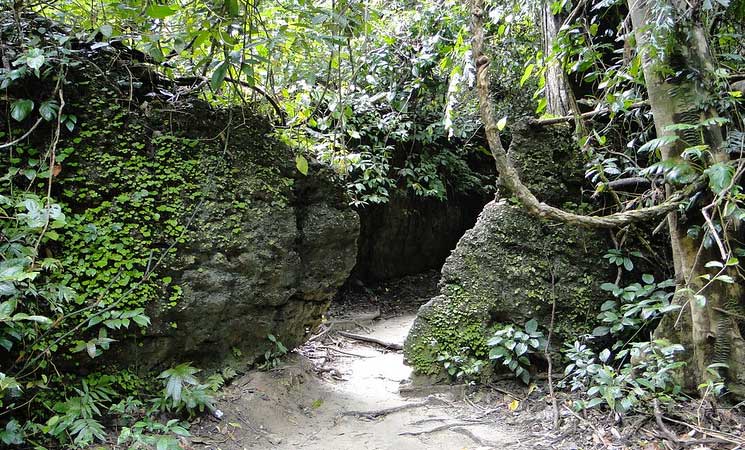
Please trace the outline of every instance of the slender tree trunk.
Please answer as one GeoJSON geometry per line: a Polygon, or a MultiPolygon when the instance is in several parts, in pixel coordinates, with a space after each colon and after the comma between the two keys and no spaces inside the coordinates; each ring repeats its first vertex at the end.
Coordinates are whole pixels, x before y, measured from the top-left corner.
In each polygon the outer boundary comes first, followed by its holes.
{"type": "Polygon", "coordinates": [[[547,0],[543,0],[541,11],[542,44],[544,57],[549,61],[545,73],[545,86],[546,112],[551,115],[558,116],[564,116],[575,113],[575,109],[573,107],[575,100],[567,79],[562,63],[552,56],[553,50],[553,45],[557,38],[561,24],[560,18],[552,13],[551,2],[547,0]]]}
{"type": "MultiPolygon", "coordinates": [[[[731,388],[737,390],[745,375],[744,345],[734,316],[743,299],[741,284],[729,284],[719,281],[709,283],[701,276],[732,273],[733,278],[737,276],[734,270],[707,269],[706,262],[727,260],[731,255],[728,248],[719,249],[716,244],[706,249],[702,244],[702,238],[692,238],[688,233],[688,228],[697,223],[706,229],[708,225],[701,211],[687,213],[689,222],[684,222],[677,212],[670,212],[668,219],[677,285],[675,301],[683,308],[680,313],[667,316],[655,332],[656,337],[663,337],[682,344],[686,349],[685,357],[687,364],[683,371],[683,382],[687,388],[694,389],[710,377],[706,367],[714,363],[728,364],[729,370],[719,372],[727,377],[731,388]],[[696,295],[702,295],[707,299],[704,306],[701,301],[696,295]]],[[[648,25],[656,23],[655,14],[660,14],[660,7],[671,0],[630,0],[629,7],[635,34],[637,50],[641,54],[649,99],[658,136],[675,134],[667,127],[683,123],[694,124],[704,119],[717,116],[717,110],[696,106],[696,99],[714,97],[703,91],[703,80],[663,75],[662,68],[685,69],[702,77],[714,72],[714,64],[703,27],[692,18],[685,33],[669,30],[666,36],[659,36],[658,42],[674,42],[675,58],[652,51],[651,33],[660,33],[648,25]]],[[[684,143],[684,137],[660,148],[663,160],[681,160],[681,154],[688,145],[708,144],[715,161],[725,161],[729,156],[721,150],[722,132],[718,125],[703,129],[702,142],[684,143]]],[[[685,6],[667,3],[673,8],[685,6]]]]}

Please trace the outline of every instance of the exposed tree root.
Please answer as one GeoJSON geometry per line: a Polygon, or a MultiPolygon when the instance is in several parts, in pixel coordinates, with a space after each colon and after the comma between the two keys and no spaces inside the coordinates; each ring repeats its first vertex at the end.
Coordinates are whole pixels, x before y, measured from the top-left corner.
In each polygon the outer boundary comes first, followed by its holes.
{"type": "Polygon", "coordinates": [[[349,352],[344,351],[340,349],[334,347],[322,345],[319,345],[318,348],[320,348],[330,350],[337,353],[349,356],[363,358],[371,358],[374,356],[367,355],[363,355],[355,353],[349,352]]]}
{"type": "Polygon", "coordinates": [[[422,402],[409,403],[393,407],[369,411],[346,411],[342,413],[342,416],[351,416],[359,418],[363,418],[372,420],[381,417],[394,413],[409,409],[427,406],[440,401],[434,397],[429,397],[422,402]]]}
{"type": "Polygon", "coordinates": [[[348,332],[338,331],[337,333],[342,336],[351,339],[376,344],[385,348],[393,350],[402,350],[403,346],[400,344],[391,342],[387,342],[370,336],[367,336],[350,333],[348,332]]]}
{"type": "Polygon", "coordinates": [[[461,426],[462,427],[455,427],[450,431],[456,432],[462,434],[466,436],[474,442],[481,447],[494,448],[497,446],[493,443],[480,438],[474,433],[466,428],[461,426]]]}
{"type": "Polygon", "coordinates": [[[483,422],[453,422],[455,423],[441,425],[427,430],[409,431],[405,431],[398,434],[404,436],[416,436],[426,434],[433,433],[446,430],[468,426],[486,424],[490,422],[481,421],[483,422]]]}

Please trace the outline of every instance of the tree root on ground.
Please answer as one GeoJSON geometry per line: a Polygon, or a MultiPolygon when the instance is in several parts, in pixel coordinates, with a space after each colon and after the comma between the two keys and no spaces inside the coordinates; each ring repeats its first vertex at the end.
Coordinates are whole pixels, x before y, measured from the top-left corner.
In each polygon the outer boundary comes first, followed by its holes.
{"type": "Polygon", "coordinates": [[[442,401],[433,397],[429,397],[422,402],[409,403],[393,407],[369,411],[346,411],[341,414],[343,416],[351,416],[359,418],[370,419],[370,420],[385,416],[394,413],[409,409],[431,405],[442,401]]]}
{"type": "Polygon", "coordinates": [[[409,431],[400,432],[399,435],[404,436],[416,436],[426,434],[433,433],[441,431],[454,429],[463,427],[467,426],[487,424],[491,422],[482,421],[480,422],[466,421],[460,422],[453,422],[455,423],[441,425],[427,430],[409,431]]]}
{"type": "Polygon", "coordinates": [[[376,344],[385,348],[393,350],[402,350],[403,346],[400,344],[391,342],[387,342],[373,337],[355,334],[342,331],[337,331],[338,334],[349,339],[361,341],[376,344]]]}

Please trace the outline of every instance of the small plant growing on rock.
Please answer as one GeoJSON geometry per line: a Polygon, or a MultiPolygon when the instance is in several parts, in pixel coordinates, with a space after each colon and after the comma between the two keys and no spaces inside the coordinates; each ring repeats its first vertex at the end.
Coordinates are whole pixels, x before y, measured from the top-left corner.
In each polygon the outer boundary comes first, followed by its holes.
{"type": "Polygon", "coordinates": [[[264,362],[258,367],[262,370],[269,370],[278,366],[281,360],[281,357],[288,353],[288,350],[274,335],[270,334],[266,338],[274,344],[274,349],[270,348],[265,351],[264,356],[264,362]]]}
{"type": "Polygon", "coordinates": [[[461,353],[455,354],[445,351],[437,357],[437,361],[442,363],[443,367],[451,378],[451,379],[473,381],[481,372],[486,362],[480,359],[465,355],[470,350],[466,347],[461,349],[461,353]]]}
{"type": "Polygon", "coordinates": [[[491,348],[489,354],[491,360],[501,360],[502,364],[507,367],[520,379],[527,385],[530,381],[530,374],[529,369],[531,365],[530,355],[535,353],[541,350],[545,344],[545,340],[542,332],[538,331],[538,325],[536,319],[532,319],[525,324],[524,331],[512,325],[506,325],[496,330],[491,338],[487,341],[487,345],[491,348]]]}

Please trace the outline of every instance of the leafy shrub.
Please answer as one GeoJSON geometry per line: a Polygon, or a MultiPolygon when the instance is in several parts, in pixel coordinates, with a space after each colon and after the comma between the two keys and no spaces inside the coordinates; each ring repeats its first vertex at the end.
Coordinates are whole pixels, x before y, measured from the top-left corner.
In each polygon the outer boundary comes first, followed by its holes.
{"type": "Polygon", "coordinates": [[[613,283],[605,283],[600,286],[603,290],[610,292],[617,299],[606,301],[601,307],[601,311],[597,318],[604,323],[593,331],[593,335],[600,336],[609,334],[616,335],[628,331],[636,331],[645,324],[660,318],[663,314],[680,309],[679,305],[671,304],[672,293],[666,290],[675,286],[674,280],[666,280],[656,284],[653,276],[645,273],[642,278],[644,284],[633,283],[625,287],[620,287],[613,283]]]}
{"type": "Polygon", "coordinates": [[[496,330],[491,338],[487,341],[487,345],[491,348],[489,354],[489,358],[493,360],[501,360],[503,365],[508,367],[512,372],[526,384],[530,383],[530,374],[529,369],[531,365],[530,356],[539,351],[545,346],[545,340],[542,332],[538,331],[538,325],[536,319],[532,319],[525,324],[524,330],[517,328],[513,325],[507,325],[496,330]]]}
{"type": "Polygon", "coordinates": [[[213,387],[221,385],[213,383],[203,384],[193,375],[201,371],[188,363],[184,363],[164,371],[158,376],[165,384],[161,397],[154,400],[155,406],[162,410],[168,411],[181,412],[185,411],[192,415],[197,411],[204,412],[205,408],[211,411],[215,409],[214,404],[215,400],[213,395],[215,391],[213,387]]]}
{"type": "Polygon", "coordinates": [[[685,364],[675,360],[675,354],[684,350],[681,345],[672,344],[665,340],[656,340],[649,342],[630,343],[630,347],[619,351],[614,358],[619,363],[614,367],[611,362],[612,351],[605,349],[597,355],[585,345],[578,342],[566,344],[565,355],[570,361],[565,370],[565,377],[560,383],[560,387],[569,387],[572,392],[580,393],[585,392],[585,398],[575,401],[575,408],[579,410],[601,406],[605,406],[619,413],[624,413],[632,409],[643,407],[654,398],[669,402],[681,393],[681,388],[674,378],[674,371],[685,364]]]}
{"type": "Polygon", "coordinates": [[[185,426],[176,419],[172,419],[164,424],[149,419],[145,419],[137,422],[130,427],[123,427],[118,437],[117,442],[118,445],[127,445],[127,448],[131,450],[150,449],[154,448],[160,450],[180,450],[183,448],[175,436],[179,436],[188,437],[190,434],[185,426]]]}

